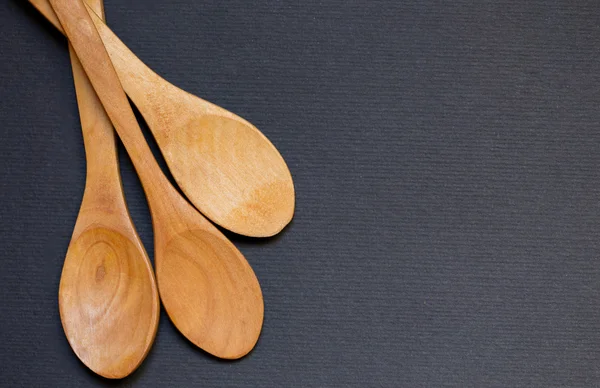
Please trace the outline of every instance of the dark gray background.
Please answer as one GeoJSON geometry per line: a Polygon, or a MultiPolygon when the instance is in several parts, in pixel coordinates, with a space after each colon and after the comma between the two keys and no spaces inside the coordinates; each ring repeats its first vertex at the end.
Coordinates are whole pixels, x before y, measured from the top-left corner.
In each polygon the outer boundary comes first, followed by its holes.
{"type": "MultiPolygon", "coordinates": [[[[266,308],[264,330],[255,351],[239,362],[221,362],[190,346],[163,314],[155,346],[141,368],[128,379],[115,384],[89,373],[70,350],[58,319],[57,292],[60,271],[85,184],[84,151],[65,40],[24,1],[8,0],[0,4],[0,226],[0,375],[3,386],[80,387],[112,384],[125,386],[278,387],[589,387],[600,386],[600,4],[597,0],[579,1],[378,1],[106,0],[107,19],[117,34],[151,67],[174,84],[237,113],[257,125],[283,153],[295,178],[298,205],[293,223],[277,238],[264,241],[232,237],[254,268],[263,287],[266,308]]],[[[152,254],[152,231],[145,201],[129,160],[121,150],[123,180],[131,212],[148,251],[152,254]]]]}

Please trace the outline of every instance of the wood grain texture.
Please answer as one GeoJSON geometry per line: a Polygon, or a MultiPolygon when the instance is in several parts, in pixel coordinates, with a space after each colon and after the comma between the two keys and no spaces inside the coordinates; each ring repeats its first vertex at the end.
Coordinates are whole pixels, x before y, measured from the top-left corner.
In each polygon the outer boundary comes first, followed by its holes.
{"type": "MultiPolygon", "coordinates": [[[[63,268],[59,290],[59,307],[61,319],[66,336],[72,348],[83,363],[96,373],[108,378],[123,378],[132,373],[142,362],[150,350],[157,330],[159,317],[159,299],[154,275],[148,256],[134,227],[126,206],[120,178],[113,128],[84,71],[74,51],[70,48],[72,65],[86,153],[87,167],[86,187],[79,215],[63,268]]],[[[99,15],[104,15],[101,0],[90,0],[91,4],[99,15]]]]}
{"type": "MultiPolygon", "coordinates": [[[[138,59],[89,7],[89,13],[109,54],[124,89],[143,115],[149,126],[177,183],[191,202],[211,220],[223,227],[240,234],[256,237],[272,236],[282,230],[292,219],[295,205],[295,193],[291,175],[283,158],[271,142],[253,125],[231,112],[188,93],[164,80],[138,59]]],[[[60,29],[60,24],[46,0],[29,0],[35,7],[60,29]]]]}
{"type": "Polygon", "coordinates": [[[155,238],[155,254],[156,274],[161,298],[169,316],[177,328],[193,343],[217,357],[232,359],[242,357],[253,348],[261,331],[264,311],[262,295],[258,281],[248,262],[229,240],[177,193],[162,173],[145,141],[108,55],[82,1],[54,0],[51,3],[99,98],[132,159],[146,193],[152,216],[155,238]]]}

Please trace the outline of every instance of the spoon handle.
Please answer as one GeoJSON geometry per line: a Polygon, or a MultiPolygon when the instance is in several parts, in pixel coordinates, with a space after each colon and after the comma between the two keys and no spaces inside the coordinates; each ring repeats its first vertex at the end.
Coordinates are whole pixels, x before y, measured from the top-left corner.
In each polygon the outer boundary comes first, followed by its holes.
{"type": "MultiPolygon", "coordinates": [[[[136,86],[128,94],[135,92],[138,97],[144,97],[139,93],[143,93],[145,89],[139,88],[140,84],[144,84],[144,80],[148,81],[160,78],[157,74],[144,64],[106,25],[100,14],[99,16],[90,4],[91,0],[84,0],[85,7],[102,40],[103,44],[111,59],[115,64],[117,75],[123,69],[127,69],[127,77],[120,77],[119,81],[123,83],[129,80],[128,85],[136,86]],[[130,77],[134,79],[134,82],[129,81],[130,77]],[[117,67],[117,63],[121,65],[117,67]],[[131,70],[135,67],[135,71],[131,70]]],[[[50,0],[29,0],[30,3],[49,21],[62,33],[66,34],[55,10],[52,7],[50,0]]]]}
{"type": "MultiPolygon", "coordinates": [[[[85,6],[81,0],[51,0],[50,2],[86,73],[109,117],[127,150],[148,196],[164,194],[164,190],[174,190],[167,182],[143,136],[139,126],[101,39],[87,11],[85,6]]],[[[149,200],[150,206],[154,201],[149,200]]]]}
{"type": "MultiPolygon", "coordinates": [[[[154,115],[143,108],[150,106],[156,110],[166,109],[170,106],[153,104],[147,93],[148,89],[159,83],[171,91],[180,89],[171,84],[164,83],[163,79],[135,55],[105,23],[89,4],[90,0],[83,0],[88,12],[96,28],[112,62],[123,88],[147,120],[154,119],[163,115],[154,115]]],[[[34,7],[63,34],[65,34],[59,19],[48,0],[28,0],[34,7]]],[[[203,104],[200,108],[207,114],[217,114],[234,119],[241,120],[238,116],[206,100],[202,100],[203,104]]],[[[162,129],[168,132],[164,122],[160,122],[162,129]]],[[[189,95],[190,98],[199,99],[199,97],[189,95]]],[[[154,133],[155,137],[162,133],[154,133]]]]}
{"type": "MultiPolygon", "coordinates": [[[[69,45],[70,56],[79,111],[86,156],[86,168],[87,172],[85,189],[80,212],[93,211],[99,206],[117,210],[115,213],[111,212],[106,213],[113,215],[119,226],[122,226],[120,215],[128,213],[122,194],[119,172],[116,143],[112,125],[85,72],[71,45],[69,45]],[[102,193],[101,197],[97,193],[102,193]]],[[[94,9],[104,19],[103,1],[95,1],[94,9]]],[[[73,236],[75,238],[87,227],[87,223],[77,223],[73,236]]]]}

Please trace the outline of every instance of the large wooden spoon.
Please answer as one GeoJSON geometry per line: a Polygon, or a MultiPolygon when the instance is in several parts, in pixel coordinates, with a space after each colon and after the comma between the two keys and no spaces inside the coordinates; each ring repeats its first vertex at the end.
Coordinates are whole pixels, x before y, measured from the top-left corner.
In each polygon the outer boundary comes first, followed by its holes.
{"type": "Polygon", "coordinates": [[[159,292],[166,311],[177,328],[193,343],[217,357],[232,359],[242,357],[254,347],[262,327],[264,308],[261,290],[255,275],[247,261],[231,242],[193,207],[180,196],[162,173],[145,140],[100,37],[81,0],[51,0],[52,5],[99,98],[132,159],[145,191],[151,212],[155,237],[155,263],[159,292]]]}
{"type": "MultiPolygon", "coordinates": [[[[156,74],[134,55],[88,6],[88,11],[112,61],[124,89],[143,115],[149,126],[177,183],[191,202],[210,219],[225,228],[240,234],[257,237],[264,237],[276,234],[289,223],[293,215],[295,202],[292,178],[284,160],[270,141],[252,124],[224,109],[190,94],[169,83],[156,74]]],[[[33,5],[60,30],[60,24],[47,0],[29,0],[33,5]]]]}
{"type": "MultiPolygon", "coordinates": [[[[59,306],[61,319],[66,336],[73,350],[83,363],[96,373],[107,378],[122,378],[132,373],[142,362],[151,348],[157,329],[159,318],[159,299],[153,271],[149,259],[130,218],[123,194],[118,166],[115,139],[112,126],[85,73],[72,49],[71,59],[85,145],[87,164],[86,188],[75,228],[65,261],[59,287],[59,306]]],[[[90,0],[91,4],[99,15],[104,15],[101,0],[90,0]]]]}

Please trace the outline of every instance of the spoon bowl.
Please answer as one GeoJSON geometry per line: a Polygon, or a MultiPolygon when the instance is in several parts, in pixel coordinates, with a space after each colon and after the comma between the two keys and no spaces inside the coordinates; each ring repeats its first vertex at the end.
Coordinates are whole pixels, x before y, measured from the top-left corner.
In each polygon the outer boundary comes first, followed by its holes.
{"type": "Polygon", "coordinates": [[[197,116],[180,127],[191,128],[187,131],[175,131],[172,136],[156,139],[163,144],[164,156],[176,181],[188,198],[198,198],[198,206],[209,219],[221,221],[220,225],[236,225],[235,229],[239,234],[268,236],[276,234],[286,226],[293,216],[294,204],[294,189],[291,176],[281,157],[274,148],[272,153],[264,153],[260,150],[266,144],[264,135],[257,131],[248,131],[248,124],[230,118],[206,114],[197,116]],[[253,184],[238,184],[249,180],[253,184]],[[240,159],[246,162],[240,164],[240,159]]]}
{"type": "Polygon", "coordinates": [[[158,307],[157,302],[157,292],[153,282],[153,276],[147,264],[145,255],[133,241],[117,231],[98,226],[86,230],[70,244],[61,278],[59,292],[59,306],[61,319],[66,336],[73,350],[83,363],[96,373],[108,378],[122,378],[134,371],[145,357],[156,332],[158,307]]]}
{"type": "Polygon", "coordinates": [[[200,229],[187,231],[173,237],[168,244],[160,248],[159,254],[164,258],[157,267],[157,276],[164,306],[174,324],[191,342],[213,354],[218,354],[221,358],[236,359],[248,353],[254,346],[259,336],[263,317],[262,297],[259,284],[249,264],[234,246],[227,240],[216,234],[200,229]],[[233,325],[237,316],[244,316],[247,321],[233,325]],[[212,328],[209,336],[205,331],[206,327],[212,328]],[[240,283],[239,279],[249,279],[240,283]],[[191,304],[193,309],[187,308],[191,304]],[[197,260],[200,255],[203,259],[197,260]]]}

